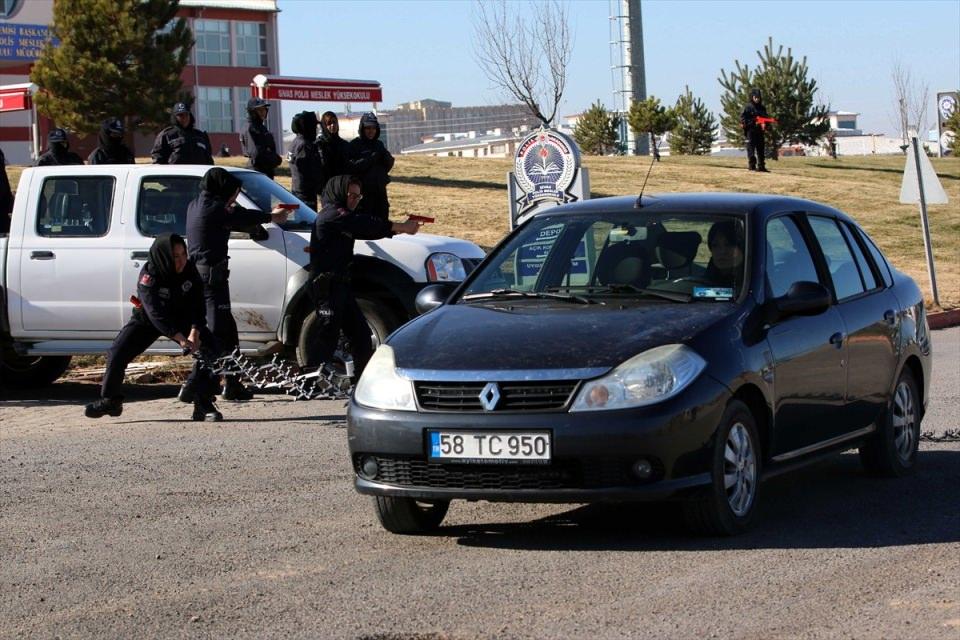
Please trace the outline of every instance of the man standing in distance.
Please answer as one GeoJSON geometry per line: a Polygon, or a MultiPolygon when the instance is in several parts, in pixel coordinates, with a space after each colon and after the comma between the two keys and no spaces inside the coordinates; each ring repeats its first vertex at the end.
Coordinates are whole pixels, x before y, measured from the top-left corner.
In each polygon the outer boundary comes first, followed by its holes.
{"type": "Polygon", "coordinates": [[[349,160],[351,164],[350,173],[359,176],[362,182],[364,199],[363,209],[365,213],[387,220],[389,216],[389,205],[386,186],[390,182],[389,173],[394,165],[394,159],[380,139],[381,129],[375,114],[366,112],[361,118],[358,137],[349,143],[349,160]]]}
{"type": "Polygon", "coordinates": [[[273,135],[267,128],[265,122],[271,104],[262,98],[255,97],[248,100],[247,105],[247,121],[242,128],[240,134],[241,146],[243,155],[249,158],[249,167],[262,173],[273,179],[275,175],[275,170],[281,163],[281,159],[276,150],[276,142],[273,135]]]}
{"type": "Polygon", "coordinates": [[[741,116],[741,123],[745,136],[749,167],[751,171],[769,172],[765,166],[764,126],[757,121],[757,117],[767,118],[767,112],[762,102],[761,92],[757,87],[750,90],[750,101],[743,110],[741,116]]]}
{"type": "Polygon", "coordinates": [[[210,140],[206,132],[195,128],[195,120],[186,103],[181,102],[174,105],[172,112],[172,125],[162,130],[156,139],[151,154],[154,164],[201,164],[214,165],[210,140]]]}

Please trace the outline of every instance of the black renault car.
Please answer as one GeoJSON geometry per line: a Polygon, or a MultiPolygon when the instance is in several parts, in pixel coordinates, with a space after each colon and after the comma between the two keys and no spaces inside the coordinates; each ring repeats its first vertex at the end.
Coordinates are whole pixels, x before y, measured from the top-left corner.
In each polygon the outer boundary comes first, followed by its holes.
{"type": "Polygon", "coordinates": [[[684,517],[693,529],[720,535],[738,533],[750,524],[763,478],[856,446],[865,469],[876,474],[899,477],[914,467],[931,374],[931,347],[921,291],[912,279],[893,268],[862,229],[844,213],[812,201],[772,195],[702,193],[597,199],[546,210],[517,227],[458,288],[435,285],[422,291],[417,303],[425,313],[394,332],[365,369],[348,410],[349,445],[358,492],[372,495],[381,524],[393,533],[423,533],[439,526],[452,499],[536,502],[683,500],[684,517]]]}

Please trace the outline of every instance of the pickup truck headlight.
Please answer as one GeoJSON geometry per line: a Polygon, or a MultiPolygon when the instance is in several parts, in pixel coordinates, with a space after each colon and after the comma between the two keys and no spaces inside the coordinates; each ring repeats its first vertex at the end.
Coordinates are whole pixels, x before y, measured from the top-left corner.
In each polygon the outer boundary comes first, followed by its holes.
{"type": "Polygon", "coordinates": [[[655,404],[676,395],[691,383],[706,368],[706,361],[686,345],[673,344],[656,347],[631,358],[618,366],[604,377],[586,382],[578,394],[570,410],[576,412],[622,409],[655,404]]]}
{"type": "Polygon", "coordinates": [[[400,377],[396,372],[394,354],[392,348],[386,345],[381,345],[372,357],[363,372],[355,390],[354,397],[357,403],[367,407],[389,410],[416,411],[412,381],[400,377]]]}
{"type": "Polygon", "coordinates": [[[460,257],[450,253],[441,252],[431,254],[426,261],[426,265],[428,280],[432,282],[458,282],[463,281],[466,277],[466,271],[460,257]]]}

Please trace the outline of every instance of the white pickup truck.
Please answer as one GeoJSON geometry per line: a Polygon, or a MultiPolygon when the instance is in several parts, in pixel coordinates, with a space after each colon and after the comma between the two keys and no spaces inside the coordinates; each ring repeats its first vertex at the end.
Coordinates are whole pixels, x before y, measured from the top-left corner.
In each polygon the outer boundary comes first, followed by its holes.
{"type": "MultiPolygon", "coordinates": [[[[30,168],[22,171],[8,233],[0,232],[0,346],[3,350],[0,376],[5,384],[33,387],[54,381],[66,370],[72,355],[103,354],[133,310],[129,301],[153,237],[164,232],[184,233],[187,204],[197,195],[201,177],[209,167],[186,165],[97,165],[30,168]]],[[[300,204],[287,223],[263,225],[267,236],[256,241],[247,233],[233,233],[229,242],[232,306],[239,330],[242,352],[261,355],[283,349],[302,362],[313,323],[313,311],[306,292],[309,236],[316,213],[275,182],[252,170],[227,168],[243,182],[240,205],[268,211],[278,202],[300,204]]],[[[359,303],[368,319],[375,340],[383,340],[389,332],[415,315],[414,299],[419,290],[432,282],[460,280],[484,258],[483,249],[468,241],[422,233],[375,241],[357,241],[352,276],[359,303]]],[[[148,353],[180,353],[177,345],[161,338],[148,353]]]]}

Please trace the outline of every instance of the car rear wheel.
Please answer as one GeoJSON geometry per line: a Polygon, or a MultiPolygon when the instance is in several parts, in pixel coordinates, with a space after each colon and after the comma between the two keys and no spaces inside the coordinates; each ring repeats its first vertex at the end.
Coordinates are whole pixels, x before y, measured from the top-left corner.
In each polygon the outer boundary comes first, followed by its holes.
{"type": "Polygon", "coordinates": [[[689,528],[699,533],[728,536],[743,532],[748,528],[755,510],[760,478],[760,451],[755,421],[748,407],[737,399],[727,406],[717,431],[711,459],[711,485],[705,494],[684,504],[684,517],[689,528]]]}
{"type": "Polygon", "coordinates": [[[437,529],[448,511],[450,501],[436,501],[426,502],[408,498],[385,496],[374,496],[376,511],[382,526],[390,532],[400,534],[421,534],[430,532],[437,529]]]}
{"type": "Polygon", "coordinates": [[[861,463],[870,474],[888,477],[898,477],[906,475],[914,469],[919,444],[920,426],[920,406],[916,383],[911,373],[905,369],[901,374],[887,408],[879,422],[877,431],[859,448],[861,463]]]}

